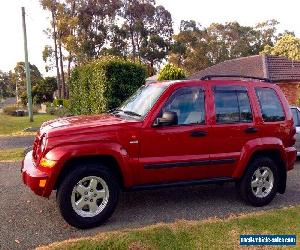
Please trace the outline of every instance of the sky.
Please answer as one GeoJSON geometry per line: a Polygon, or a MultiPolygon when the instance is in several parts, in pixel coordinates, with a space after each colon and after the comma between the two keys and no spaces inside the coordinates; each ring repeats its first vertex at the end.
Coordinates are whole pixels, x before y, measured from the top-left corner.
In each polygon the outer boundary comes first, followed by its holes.
{"type": "MultiPolygon", "coordinates": [[[[287,0],[283,1],[275,0],[208,0],[204,1],[198,0],[185,0],[181,1],[175,0],[156,0],[157,4],[163,5],[172,15],[174,22],[174,30],[178,29],[180,20],[194,20],[204,26],[208,26],[213,22],[217,22],[222,23],[236,21],[243,25],[252,25],[270,19],[275,19],[280,22],[279,31],[287,30],[294,31],[296,36],[300,37],[300,21],[299,17],[300,4],[300,0],[287,0]]],[[[45,65],[42,59],[42,51],[45,45],[51,45],[52,41],[50,41],[44,31],[48,26],[49,20],[49,16],[41,7],[38,0],[0,0],[0,70],[5,71],[12,70],[18,61],[24,61],[24,52],[22,30],[21,7],[24,6],[26,11],[26,15],[28,42],[29,58],[30,63],[35,64],[44,75],[50,75],[45,70],[45,65]]]]}

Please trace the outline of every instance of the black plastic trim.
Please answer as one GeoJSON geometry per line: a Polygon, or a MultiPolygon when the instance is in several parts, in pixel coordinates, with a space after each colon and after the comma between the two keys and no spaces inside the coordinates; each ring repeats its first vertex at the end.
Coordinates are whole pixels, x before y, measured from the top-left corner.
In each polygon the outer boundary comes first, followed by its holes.
{"type": "Polygon", "coordinates": [[[204,166],[218,164],[225,164],[234,163],[236,160],[232,158],[226,158],[228,159],[210,160],[193,161],[183,162],[165,163],[160,163],[146,164],[144,165],[144,169],[159,169],[164,168],[183,167],[189,167],[204,166]]]}
{"type": "Polygon", "coordinates": [[[231,177],[221,177],[217,178],[214,178],[198,180],[181,181],[177,182],[161,183],[148,184],[144,185],[139,185],[131,187],[129,190],[148,190],[164,188],[176,187],[191,186],[195,185],[214,184],[218,184],[228,182],[232,182],[235,180],[231,177]]]}
{"type": "Polygon", "coordinates": [[[201,76],[201,80],[211,80],[213,78],[240,78],[249,79],[258,80],[266,82],[273,83],[273,81],[271,79],[258,77],[242,75],[219,75],[215,74],[217,75],[206,75],[202,77],[201,76]]]}

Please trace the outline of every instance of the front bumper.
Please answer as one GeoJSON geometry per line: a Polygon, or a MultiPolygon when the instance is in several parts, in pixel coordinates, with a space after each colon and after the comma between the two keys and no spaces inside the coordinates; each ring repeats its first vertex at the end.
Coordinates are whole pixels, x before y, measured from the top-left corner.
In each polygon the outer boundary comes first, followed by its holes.
{"type": "Polygon", "coordinates": [[[21,174],[22,172],[22,177],[24,184],[28,186],[34,193],[40,196],[48,197],[50,194],[46,187],[49,179],[49,175],[46,173],[42,171],[37,168],[36,167],[32,157],[32,151],[31,151],[26,154],[22,164],[21,174]]]}

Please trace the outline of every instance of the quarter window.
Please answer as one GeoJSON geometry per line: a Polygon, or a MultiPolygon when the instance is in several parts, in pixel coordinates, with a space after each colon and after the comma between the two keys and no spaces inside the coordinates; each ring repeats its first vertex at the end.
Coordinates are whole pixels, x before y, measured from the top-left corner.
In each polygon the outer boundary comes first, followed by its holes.
{"type": "Polygon", "coordinates": [[[253,118],[252,117],[252,113],[250,104],[249,99],[246,88],[238,86],[234,87],[235,86],[225,86],[227,87],[222,86],[218,87],[218,86],[214,88],[215,98],[216,120],[216,123],[220,124],[229,123],[238,123],[251,122],[253,118]]]}
{"type": "Polygon", "coordinates": [[[164,106],[162,112],[170,111],[172,112],[176,112],[178,119],[178,125],[197,124],[205,124],[205,103],[204,92],[202,88],[198,87],[186,87],[177,90],[173,93],[164,106]]]}
{"type": "Polygon", "coordinates": [[[273,89],[269,88],[256,88],[256,94],[258,98],[262,115],[263,120],[266,122],[270,122],[281,121],[285,120],[285,116],[282,105],[281,104],[276,93],[273,89]]]}

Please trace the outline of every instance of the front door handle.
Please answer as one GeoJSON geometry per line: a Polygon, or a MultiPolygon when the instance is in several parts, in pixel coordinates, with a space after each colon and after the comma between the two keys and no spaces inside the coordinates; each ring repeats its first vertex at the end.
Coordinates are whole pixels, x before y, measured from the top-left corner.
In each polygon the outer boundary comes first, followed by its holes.
{"type": "Polygon", "coordinates": [[[245,129],[245,132],[248,133],[254,133],[258,132],[258,129],[254,127],[249,127],[245,129]]]}
{"type": "Polygon", "coordinates": [[[191,131],[191,136],[194,137],[203,137],[207,135],[208,133],[205,131],[193,131],[192,133],[191,131]]]}

